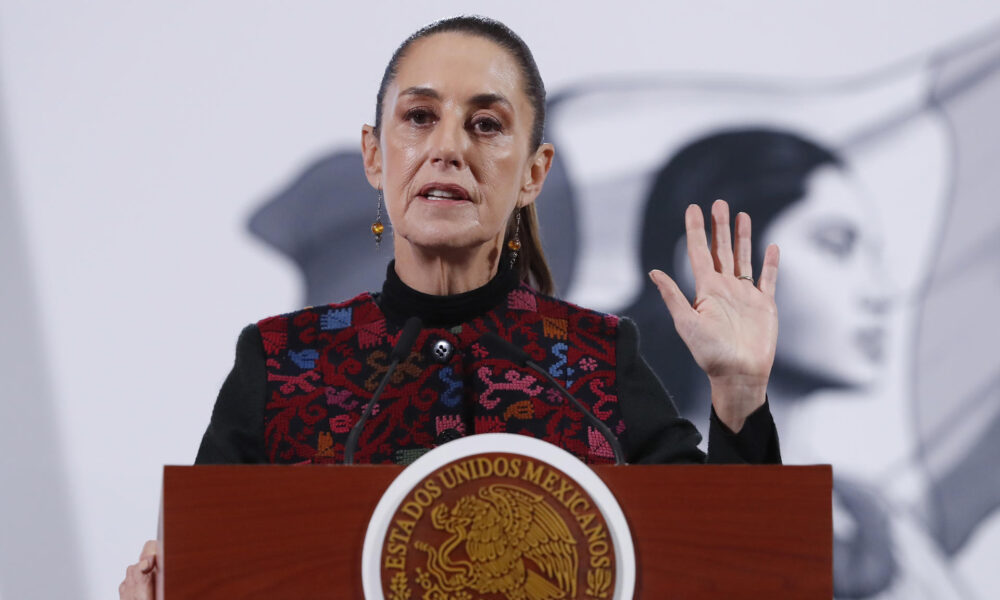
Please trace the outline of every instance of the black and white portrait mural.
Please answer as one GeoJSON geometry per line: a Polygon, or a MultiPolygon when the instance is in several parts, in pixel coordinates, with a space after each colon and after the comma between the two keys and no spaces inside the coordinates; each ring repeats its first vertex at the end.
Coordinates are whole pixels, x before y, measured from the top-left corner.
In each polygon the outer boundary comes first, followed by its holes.
{"type": "Polygon", "coordinates": [[[507,22],[533,49],[548,91],[546,139],[557,148],[553,168],[537,203],[545,245],[560,297],[638,321],[643,352],[686,416],[705,429],[709,404],[707,383],[680,341],[646,272],[662,268],[691,293],[682,217],[684,207],[723,198],[752,217],[755,244],[782,248],[777,294],[781,330],[769,394],[787,464],[833,464],[836,598],[982,600],[1000,597],[1000,375],[1000,105],[1000,3],[984,0],[954,3],[901,0],[806,3],[795,0],[636,3],[534,2],[506,4],[443,0],[426,6],[395,0],[383,3],[214,0],[203,3],[39,0],[0,0],[0,305],[5,338],[0,355],[0,449],[0,598],[107,598],[147,539],[155,538],[163,464],[191,464],[242,327],[258,319],[380,288],[393,247],[388,235],[377,250],[370,232],[377,201],[361,170],[361,124],[372,122],[377,85],[393,49],[409,33],[437,18],[478,12],[507,22]]]}

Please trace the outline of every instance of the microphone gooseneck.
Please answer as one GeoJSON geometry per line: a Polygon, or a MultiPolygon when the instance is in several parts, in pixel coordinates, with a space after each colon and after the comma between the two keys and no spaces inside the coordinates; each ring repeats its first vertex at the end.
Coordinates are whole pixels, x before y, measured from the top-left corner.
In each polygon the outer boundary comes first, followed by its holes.
{"type": "Polygon", "coordinates": [[[626,465],[623,451],[617,438],[604,422],[599,419],[578,399],[574,396],[542,367],[531,360],[530,356],[523,350],[492,332],[486,332],[482,337],[491,344],[503,347],[517,363],[530,368],[542,375],[547,381],[553,385],[568,399],[607,440],[613,452],[616,465],[626,465]]]}
{"type": "Polygon", "coordinates": [[[407,356],[423,326],[421,319],[415,316],[409,318],[405,323],[397,341],[390,353],[390,363],[386,372],[365,408],[360,418],[351,430],[345,443],[344,458],[344,465],[354,464],[354,456],[362,430],[384,388],[400,362],[407,356]]]}

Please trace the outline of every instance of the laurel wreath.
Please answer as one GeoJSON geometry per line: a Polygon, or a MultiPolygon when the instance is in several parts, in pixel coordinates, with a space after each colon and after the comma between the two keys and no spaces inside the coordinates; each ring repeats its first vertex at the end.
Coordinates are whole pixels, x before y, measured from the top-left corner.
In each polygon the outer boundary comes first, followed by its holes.
{"type": "Polygon", "coordinates": [[[598,568],[591,568],[587,574],[587,588],[585,594],[590,597],[603,599],[608,598],[612,582],[612,577],[610,569],[598,568]]]}
{"type": "Polygon", "coordinates": [[[404,572],[398,572],[392,579],[390,583],[390,589],[389,600],[410,600],[411,596],[411,592],[407,576],[404,572]]]}

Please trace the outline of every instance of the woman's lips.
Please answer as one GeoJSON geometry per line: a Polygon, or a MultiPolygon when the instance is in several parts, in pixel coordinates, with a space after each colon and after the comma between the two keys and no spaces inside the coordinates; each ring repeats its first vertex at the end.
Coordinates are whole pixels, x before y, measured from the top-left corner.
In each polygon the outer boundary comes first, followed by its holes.
{"type": "Polygon", "coordinates": [[[884,356],[885,348],[885,331],[880,327],[870,327],[862,329],[855,334],[855,341],[867,358],[873,362],[881,362],[884,356]]]}
{"type": "Polygon", "coordinates": [[[461,185],[436,182],[424,185],[419,191],[417,195],[426,200],[443,202],[446,203],[470,201],[470,194],[461,185]]]}

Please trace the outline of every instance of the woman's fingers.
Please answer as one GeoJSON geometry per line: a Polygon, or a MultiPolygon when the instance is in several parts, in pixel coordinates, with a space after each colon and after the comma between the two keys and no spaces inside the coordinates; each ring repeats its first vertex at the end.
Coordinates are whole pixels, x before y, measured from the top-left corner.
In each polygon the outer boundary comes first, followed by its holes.
{"type": "Polygon", "coordinates": [[[657,287],[663,300],[667,307],[676,325],[683,321],[694,312],[689,302],[674,280],[661,270],[655,269],[649,272],[650,278],[657,287]]]}
{"type": "Polygon", "coordinates": [[[758,283],[758,288],[764,293],[773,299],[775,291],[780,255],[778,246],[770,243],[765,252],[764,262],[761,269],[761,274],[758,283]]]}
{"type": "MultiPolygon", "coordinates": [[[[728,205],[724,200],[716,200],[711,208],[712,228],[712,249],[709,253],[702,212],[697,205],[690,205],[685,214],[685,221],[688,253],[695,279],[696,290],[700,288],[701,283],[708,274],[714,271],[724,275],[753,277],[751,220],[748,214],[740,212],[735,219],[735,230],[731,237],[728,205]],[[735,236],[735,245],[730,241],[735,236]]],[[[767,248],[757,287],[773,298],[775,291],[779,258],[778,248],[773,244],[767,248]]],[[[664,295],[665,285],[653,277],[670,309],[668,295],[664,295]]],[[[650,274],[659,273],[676,289],[676,284],[662,272],[654,271],[650,274]]],[[[678,289],[676,294],[683,299],[683,295],[678,289]]],[[[685,307],[690,308],[685,299],[685,307]]]]}
{"type": "Polygon", "coordinates": [[[695,280],[695,285],[698,289],[700,280],[707,273],[714,272],[713,261],[708,249],[704,220],[700,206],[692,204],[688,206],[685,215],[686,238],[688,254],[695,280]]]}
{"type": "Polygon", "coordinates": [[[753,277],[752,258],[751,219],[747,213],[742,212],[737,214],[735,221],[734,233],[735,237],[735,249],[734,253],[735,261],[735,275],[753,277]]]}
{"type": "Polygon", "coordinates": [[[125,580],[119,585],[119,594],[121,600],[153,600],[155,594],[153,583],[153,575],[150,573],[143,573],[140,568],[140,564],[134,564],[127,567],[125,580]]]}
{"type": "Polygon", "coordinates": [[[139,557],[138,562],[127,567],[125,579],[119,586],[120,600],[153,600],[155,595],[154,584],[155,580],[156,558],[158,544],[154,539],[145,543],[139,557]]]}
{"type": "Polygon", "coordinates": [[[158,548],[158,544],[156,540],[150,540],[145,543],[139,557],[139,564],[143,573],[148,573],[154,569],[156,565],[156,557],[158,548]]]}
{"type": "Polygon", "coordinates": [[[733,275],[734,266],[733,261],[734,254],[731,239],[729,206],[724,200],[719,199],[713,202],[711,209],[712,235],[712,254],[715,270],[724,275],[733,275]]]}

